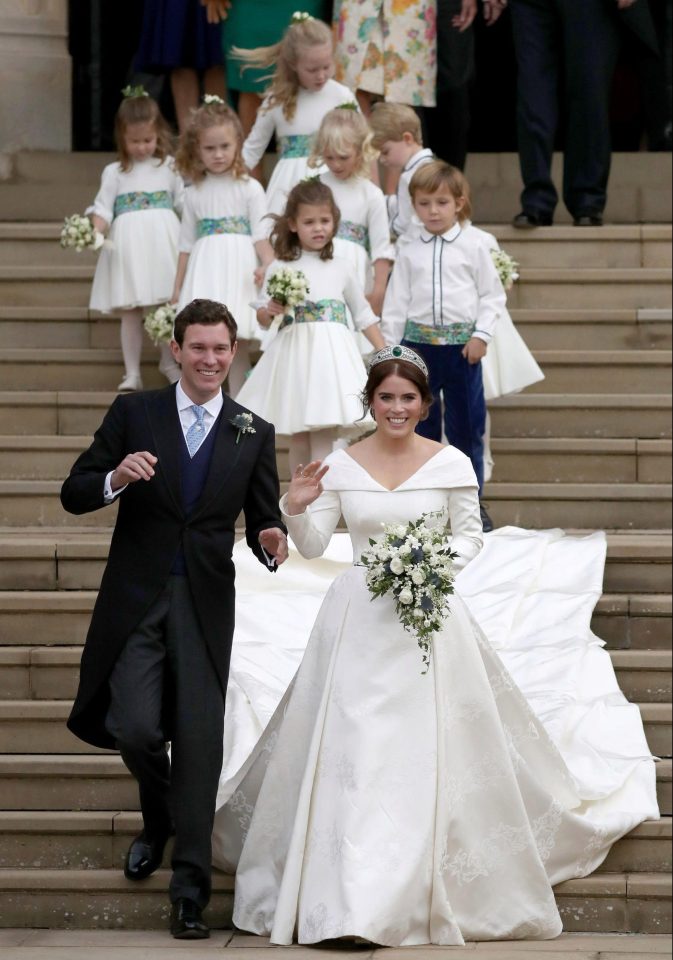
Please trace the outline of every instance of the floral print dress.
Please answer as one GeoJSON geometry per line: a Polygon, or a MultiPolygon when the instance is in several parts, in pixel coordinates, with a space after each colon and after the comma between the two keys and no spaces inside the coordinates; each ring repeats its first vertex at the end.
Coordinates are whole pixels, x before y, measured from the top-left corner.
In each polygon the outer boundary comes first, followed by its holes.
{"type": "Polygon", "coordinates": [[[436,14],[437,0],[336,0],[334,14],[337,39],[337,78],[352,89],[358,89],[383,96],[385,100],[417,106],[434,106],[436,102],[436,14]]]}

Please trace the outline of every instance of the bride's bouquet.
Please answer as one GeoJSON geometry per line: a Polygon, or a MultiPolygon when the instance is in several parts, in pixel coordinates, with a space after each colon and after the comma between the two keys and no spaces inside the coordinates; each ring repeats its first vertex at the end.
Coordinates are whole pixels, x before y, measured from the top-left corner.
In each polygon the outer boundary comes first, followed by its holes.
{"type": "Polygon", "coordinates": [[[104,236],[95,229],[89,217],[78,214],[75,214],[65,218],[60,237],[60,247],[75,249],[78,253],[88,249],[96,251],[102,247],[105,241],[104,236]]]}
{"type": "Polygon", "coordinates": [[[515,281],[519,279],[519,263],[516,261],[502,249],[493,249],[491,252],[492,259],[504,288],[506,291],[510,291],[515,281]]]}
{"type": "Polygon", "coordinates": [[[383,541],[369,540],[370,548],[361,555],[361,564],[367,568],[366,582],[373,599],[391,594],[394,601],[398,617],[405,630],[415,634],[423,655],[424,673],[429,669],[432,637],[441,627],[449,611],[449,597],[454,591],[453,561],[458,557],[451,550],[444,526],[430,528],[426,521],[437,514],[423,514],[419,520],[404,524],[385,525],[383,541]]]}
{"type": "Polygon", "coordinates": [[[176,306],[169,303],[165,303],[146,315],[144,319],[144,328],[153,342],[157,346],[162,343],[169,343],[173,336],[174,323],[176,315],[176,306]]]}
{"type": "Polygon", "coordinates": [[[293,309],[305,301],[310,291],[307,279],[304,272],[287,267],[275,271],[268,280],[266,290],[270,297],[282,305],[293,309]]]}

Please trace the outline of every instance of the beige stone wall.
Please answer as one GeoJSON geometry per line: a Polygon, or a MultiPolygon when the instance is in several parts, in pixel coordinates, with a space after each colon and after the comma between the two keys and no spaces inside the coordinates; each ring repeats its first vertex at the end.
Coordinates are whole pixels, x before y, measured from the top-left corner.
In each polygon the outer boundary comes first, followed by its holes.
{"type": "Polygon", "coordinates": [[[67,0],[0,0],[0,153],[26,149],[71,150],[71,63],[67,48],[67,0]]]}

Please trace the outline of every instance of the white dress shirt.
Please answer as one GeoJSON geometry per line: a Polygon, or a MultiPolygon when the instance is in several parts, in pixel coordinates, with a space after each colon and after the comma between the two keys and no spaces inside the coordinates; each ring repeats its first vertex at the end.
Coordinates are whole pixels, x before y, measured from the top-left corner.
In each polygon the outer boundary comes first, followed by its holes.
{"type": "MultiPolygon", "coordinates": [[[[192,409],[194,401],[189,398],[182,387],[181,380],[176,384],[176,404],[185,442],[187,433],[192,425],[197,419],[192,409]]],[[[203,440],[205,440],[221,411],[223,404],[223,398],[220,390],[214,398],[201,405],[205,410],[204,419],[204,433],[203,440]]],[[[112,503],[123,491],[127,485],[112,492],[111,480],[114,470],[105,477],[104,498],[106,504],[112,503]]]]}
{"type": "Polygon", "coordinates": [[[387,291],[382,316],[382,333],[388,343],[396,344],[405,339],[408,322],[430,330],[431,339],[416,342],[449,343],[465,343],[473,336],[490,343],[498,318],[506,306],[506,295],[489,252],[464,234],[460,224],[456,225],[444,235],[435,235],[423,230],[420,238],[403,246],[395,264],[387,291]]]}
{"type": "Polygon", "coordinates": [[[392,232],[398,239],[398,248],[419,237],[422,229],[422,223],[415,214],[409,190],[411,180],[418,169],[435,159],[433,152],[427,148],[421,150],[411,157],[403,169],[399,180],[396,194],[387,196],[388,213],[392,232]]]}

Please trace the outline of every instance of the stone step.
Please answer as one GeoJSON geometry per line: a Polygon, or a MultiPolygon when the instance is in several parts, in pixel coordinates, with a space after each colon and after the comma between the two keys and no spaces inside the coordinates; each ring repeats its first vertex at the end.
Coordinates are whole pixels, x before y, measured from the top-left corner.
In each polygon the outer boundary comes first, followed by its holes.
{"type": "MultiPolygon", "coordinates": [[[[571,396],[524,393],[499,399],[490,405],[494,438],[514,437],[595,438],[616,438],[667,439],[671,437],[671,395],[580,394],[571,396]]],[[[0,435],[42,436],[56,434],[71,436],[91,436],[100,424],[115,396],[114,392],[19,390],[0,390],[0,435]]]]}
{"type": "Polygon", "coordinates": [[[548,268],[552,263],[555,267],[584,269],[591,268],[607,268],[670,267],[672,259],[671,241],[672,231],[670,224],[611,225],[579,231],[574,227],[556,226],[527,231],[518,229],[509,224],[476,224],[483,229],[495,235],[503,249],[519,263],[522,271],[532,268],[548,268]]]}
{"type": "MultiPolygon", "coordinates": [[[[140,813],[109,811],[89,812],[55,811],[0,811],[0,869],[78,870],[121,869],[130,841],[143,829],[140,813]]],[[[671,872],[671,818],[664,817],[657,821],[646,821],[614,845],[606,861],[599,869],[601,873],[671,872]]],[[[165,862],[170,862],[170,845],[166,851],[165,862]]]]}
{"type": "Polygon", "coordinates": [[[539,483],[493,483],[485,485],[484,497],[496,526],[513,525],[537,529],[568,525],[569,521],[586,529],[593,525],[601,529],[654,529],[669,528],[672,522],[670,497],[671,493],[670,485],[660,484],[539,483]]]}
{"type": "MultiPolygon", "coordinates": [[[[607,394],[602,395],[587,393],[573,395],[561,394],[537,394],[528,392],[499,399],[490,404],[493,437],[633,438],[660,439],[671,437],[671,396],[662,394],[639,395],[607,394]]],[[[2,407],[3,399],[0,393],[0,426],[4,423],[2,407]]],[[[3,427],[2,432],[11,432],[3,427]]]]}
{"type": "Polygon", "coordinates": [[[570,350],[537,350],[535,356],[545,375],[545,379],[530,387],[530,392],[554,394],[573,394],[590,391],[599,395],[618,389],[626,395],[654,392],[664,394],[671,392],[671,352],[663,350],[617,351],[610,350],[584,351],[570,350]]]}
{"type": "MultiPolygon", "coordinates": [[[[660,483],[671,482],[671,440],[651,440],[596,438],[562,439],[550,438],[495,438],[490,442],[495,464],[493,479],[498,482],[516,482],[525,477],[527,482],[570,482],[660,483]]],[[[0,477],[2,473],[3,448],[10,438],[0,438],[0,477]]]]}
{"type": "MultiPolygon", "coordinates": [[[[671,459],[672,445],[670,440],[605,439],[495,438],[491,445],[496,464],[493,478],[500,482],[515,482],[523,478],[528,482],[557,482],[662,483],[671,482],[671,459]]],[[[62,480],[68,473],[76,458],[90,444],[90,437],[0,435],[0,480],[62,480]]],[[[280,446],[277,450],[281,480],[289,480],[287,448],[280,446]]]]}
{"type": "MultiPolygon", "coordinates": [[[[18,754],[49,753],[55,755],[68,754],[80,754],[93,755],[105,752],[84,743],[73,736],[65,725],[71,706],[69,700],[12,700],[0,701],[0,754],[18,754]]],[[[671,757],[671,703],[647,703],[639,704],[649,748],[655,756],[671,757]]]]}
{"type": "MultiPolygon", "coordinates": [[[[12,755],[0,755],[0,793],[3,810],[28,811],[106,811],[112,809],[135,811],[139,809],[137,788],[119,756],[101,753],[86,755],[52,755],[48,754],[12,755]]],[[[657,789],[661,815],[671,816],[671,759],[662,759],[656,765],[657,789]]]]}
{"type": "MultiPolygon", "coordinates": [[[[36,363],[36,353],[34,349],[14,349],[0,350],[0,381],[6,391],[19,390],[89,391],[98,389],[114,391],[124,373],[121,350],[70,350],[45,348],[39,352],[39,363],[36,363]]],[[[145,389],[151,389],[166,386],[167,382],[157,368],[159,354],[156,349],[153,358],[144,360],[141,368],[145,389]]]]}
{"type": "MultiPolygon", "coordinates": [[[[5,182],[0,182],[0,220],[33,222],[37,218],[59,221],[65,216],[86,209],[97,192],[103,167],[117,158],[112,153],[19,152],[7,158],[11,166],[5,182]]],[[[606,217],[606,224],[671,224],[671,153],[642,151],[613,154],[606,217]]],[[[517,197],[522,187],[517,153],[472,153],[468,158],[467,173],[472,188],[475,222],[480,225],[492,223],[509,224],[518,207],[517,197]]],[[[560,196],[563,182],[563,157],[557,153],[553,158],[552,175],[560,196]]],[[[561,203],[554,216],[557,224],[570,225],[570,216],[561,203]]],[[[265,159],[265,175],[269,176],[275,161],[275,156],[267,155],[265,159]]]]}
{"type": "MultiPolygon", "coordinates": [[[[666,350],[612,351],[542,350],[536,352],[536,357],[545,374],[544,380],[530,388],[530,392],[550,394],[573,394],[590,391],[596,394],[604,394],[617,388],[624,394],[671,394],[671,352],[666,350]]],[[[120,349],[72,349],[40,348],[38,365],[34,348],[10,349],[0,350],[0,381],[6,391],[17,390],[91,391],[98,389],[113,391],[124,372],[120,349]]],[[[156,369],[159,354],[155,349],[153,357],[147,354],[142,370],[146,388],[159,387],[167,383],[156,369]]]]}
{"type": "MultiPolygon", "coordinates": [[[[29,590],[56,591],[97,590],[109,547],[111,532],[109,528],[81,530],[62,528],[6,528],[0,528],[0,591],[24,591],[29,590]]],[[[650,595],[670,595],[672,550],[670,531],[607,532],[608,551],[605,578],[605,589],[608,594],[644,595],[643,602],[649,604],[659,603],[659,599],[650,595]]],[[[587,531],[568,531],[581,534],[587,531]]]]}
{"type": "MultiPolygon", "coordinates": [[[[531,231],[521,231],[509,225],[497,224],[486,224],[481,227],[496,236],[505,250],[520,263],[522,268],[547,267],[551,264],[566,268],[627,268],[671,266],[671,226],[667,224],[613,225],[579,231],[572,227],[559,226],[531,231]]],[[[0,266],[15,265],[33,265],[72,264],[74,258],[95,263],[95,254],[88,251],[79,254],[61,248],[59,242],[62,221],[46,222],[0,222],[0,266]]]]}
{"type": "MultiPolygon", "coordinates": [[[[576,526],[587,528],[593,525],[602,529],[654,529],[671,528],[671,484],[539,483],[493,483],[486,485],[484,496],[497,526],[513,525],[539,529],[567,525],[570,520],[576,526]]],[[[64,512],[60,502],[61,480],[0,480],[0,526],[63,526],[70,527],[114,525],[118,504],[79,517],[64,512]]],[[[281,483],[281,493],[286,491],[287,483],[281,483]]]]}
{"type": "MultiPolygon", "coordinates": [[[[531,350],[548,350],[561,349],[569,343],[581,343],[586,350],[609,350],[670,349],[673,341],[672,332],[672,309],[632,309],[607,310],[569,309],[512,309],[512,317],[520,333],[531,350]]],[[[11,343],[16,346],[23,345],[17,340],[11,343]]]]}
{"type": "MultiPolygon", "coordinates": [[[[520,279],[508,294],[508,303],[511,308],[534,308],[542,310],[557,308],[571,309],[654,308],[669,308],[671,301],[671,285],[672,277],[670,268],[606,269],[596,269],[530,268],[522,271],[520,279]]],[[[6,301],[14,302],[10,293],[6,301]]]]}
{"type": "MultiPolygon", "coordinates": [[[[120,869],[103,870],[17,869],[0,869],[0,887],[4,905],[2,925],[12,928],[47,926],[52,929],[165,929],[169,919],[167,892],[170,876],[168,870],[160,870],[140,885],[124,878],[120,869]]],[[[607,933],[665,933],[671,930],[670,875],[662,873],[600,873],[581,880],[568,881],[556,887],[555,894],[566,932],[607,933]]],[[[233,878],[214,870],[213,877],[213,897],[204,916],[212,928],[230,927],[233,904],[233,878]]],[[[605,960],[618,954],[603,953],[605,960]]],[[[250,947],[258,943],[251,937],[250,947]]]]}
{"type": "MultiPolygon", "coordinates": [[[[673,341],[670,309],[631,309],[604,310],[570,309],[512,309],[512,316],[522,336],[532,350],[561,350],[569,343],[581,342],[586,350],[635,350],[670,349],[673,341]]],[[[119,317],[89,312],[87,307],[66,307],[50,305],[35,307],[2,305],[0,309],[0,331],[3,343],[14,348],[119,349],[119,317]]],[[[143,350],[147,356],[153,356],[153,347],[147,339],[143,350]]]]}
{"type": "MultiPolygon", "coordinates": [[[[521,277],[508,294],[510,308],[563,309],[669,308],[670,304],[672,275],[669,267],[565,269],[555,268],[529,268],[522,270],[521,277]]],[[[62,266],[18,265],[0,266],[0,302],[20,306],[58,304],[64,306],[88,306],[94,265],[82,263],[80,258],[80,262],[62,266]]]]}
{"type": "MultiPolygon", "coordinates": [[[[29,646],[0,646],[0,701],[57,701],[72,700],[76,694],[82,646],[29,646]]],[[[620,687],[631,702],[671,704],[671,672],[672,666],[670,649],[658,650],[635,649],[611,649],[611,658],[616,671],[620,687]]]]}
{"type": "Polygon", "coordinates": [[[662,651],[668,654],[673,644],[671,612],[671,596],[664,594],[647,594],[639,595],[607,594],[600,599],[592,619],[592,629],[611,649],[636,652],[645,651],[662,651]]]}

